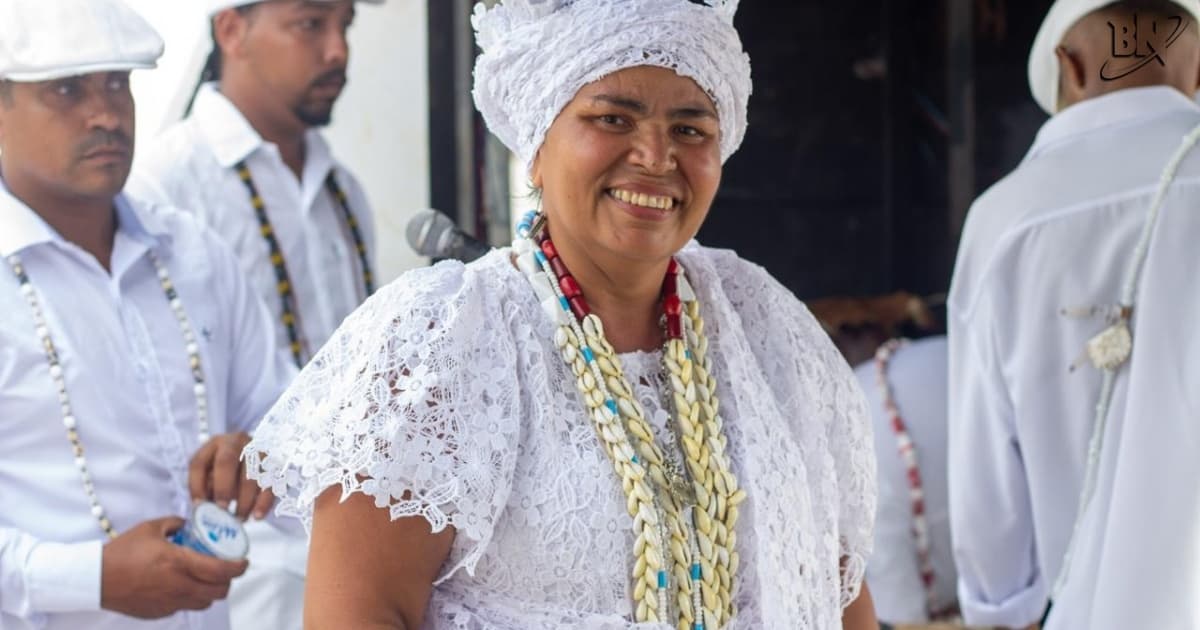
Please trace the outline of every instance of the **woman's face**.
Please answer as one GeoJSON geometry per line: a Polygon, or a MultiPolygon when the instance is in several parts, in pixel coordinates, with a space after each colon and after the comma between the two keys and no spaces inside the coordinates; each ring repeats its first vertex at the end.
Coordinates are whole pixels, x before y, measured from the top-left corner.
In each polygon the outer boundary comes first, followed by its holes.
{"type": "Polygon", "coordinates": [[[708,212],[720,182],[719,120],[711,99],[691,80],[665,68],[636,67],[618,71],[582,88],[552,124],[530,170],[534,185],[541,189],[544,208],[558,249],[575,248],[578,254],[648,262],[665,261],[695,235],[708,212]]]}

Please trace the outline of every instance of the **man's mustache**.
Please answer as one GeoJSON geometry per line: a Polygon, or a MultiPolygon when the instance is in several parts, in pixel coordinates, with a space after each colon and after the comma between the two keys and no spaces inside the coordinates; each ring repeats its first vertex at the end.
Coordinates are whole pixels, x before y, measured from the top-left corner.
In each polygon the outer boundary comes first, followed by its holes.
{"type": "Polygon", "coordinates": [[[132,146],[132,141],[129,135],[122,130],[98,130],[92,133],[79,147],[77,152],[80,157],[85,156],[98,149],[113,148],[129,152],[132,146]]]}
{"type": "Polygon", "coordinates": [[[330,85],[336,85],[340,87],[345,85],[347,81],[347,77],[345,68],[340,68],[326,72],[316,78],[309,86],[313,88],[330,85]]]}

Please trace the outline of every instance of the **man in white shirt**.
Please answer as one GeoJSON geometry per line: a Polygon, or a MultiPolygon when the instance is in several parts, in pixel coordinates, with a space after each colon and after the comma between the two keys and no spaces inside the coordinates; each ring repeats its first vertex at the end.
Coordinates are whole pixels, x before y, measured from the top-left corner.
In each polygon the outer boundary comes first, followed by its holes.
{"type": "Polygon", "coordinates": [[[1191,101],[1200,73],[1200,2],[1108,4],[1103,0],[1059,0],[1048,14],[1030,55],[1030,83],[1037,101],[1053,117],[1043,126],[1022,165],[977,200],[968,215],[950,296],[950,509],[961,604],[967,622],[1020,628],[1038,621],[1052,600],[1046,627],[1050,630],[1153,628],[1175,630],[1200,628],[1200,457],[1200,344],[1192,331],[1200,316],[1199,256],[1193,240],[1200,231],[1200,155],[1189,149],[1172,172],[1166,166],[1200,122],[1200,109],[1191,101]],[[1168,181],[1157,218],[1151,210],[1162,181],[1168,181]]]}
{"type": "Polygon", "coordinates": [[[270,334],[270,319],[226,247],[187,215],[135,201],[121,193],[132,162],[134,104],[129,88],[129,71],[154,66],[164,44],[151,27],[118,0],[5,0],[0,7],[0,502],[0,628],[7,630],[226,629],[229,615],[222,601],[232,580],[246,570],[246,562],[219,560],[167,542],[197,499],[212,500],[226,507],[236,500],[239,517],[266,515],[273,498],[246,480],[238,459],[250,431],[292,377],[292,367],[281,357],[270,334]]]}
{"type": "MultiPolygon", "coordinates": [[[[342,321],[375,289],[373,219],[366,197],[353,175],[336,161],[318,129],[330,122],[334,105],[345,83],[349,52],[346,34],[355,17],[356,3],[350,0],[207,0],[215,46],[189,117],[164,132],[138,159],[131,188],[143,196],[193,210],[233,248],[253,285],[272,312],[278,344],[298,366],[310,360],[342,321]]],[[[230,595],[235,629],[254,629],[263,612],[281,620],[279,629],[300,629],[307,547],[303,540],[283,536],[263,522],[249,525],[252,567],[230,595]]]]}
{"type": "Polygon", "coordinates": [[[141,197],[170,203],[196,213],[232,247],[254,286],[273,313],[279,344],[298,366],[310,360],[337,327],[375,288],[373,217],[363,190],[351,173],[336,161],[318,129],[331,121],[333,107],[345,84],[349,52],[346,34],[355,17],[355,2],[348,0],[208,0],[215,45],[206,75],[187,118],[164,132],[138,156],[130,188],[141,197]]]}

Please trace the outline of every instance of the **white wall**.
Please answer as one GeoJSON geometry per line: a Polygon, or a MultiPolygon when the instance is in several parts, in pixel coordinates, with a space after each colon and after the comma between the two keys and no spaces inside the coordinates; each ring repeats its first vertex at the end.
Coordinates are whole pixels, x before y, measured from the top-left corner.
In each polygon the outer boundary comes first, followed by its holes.
{"type": "MultiPolygon", "coordinates": [[[[349,83],[335,110],[333,124],[325,131],[338,158],[359,178],[374,209],[378,234],[377,273],[382,283],[426,261],[411,251],[404,238],[404,226],[411,215],[429,205],[427,34],[426,3],[419,0],[391,0],[380,6],[362,4],[350,34],[351,57],[349,83]]],[[[210,48],[209,28],[199,0],[126,0],[158,29],[168,46],[157,70],[136,72],[132,82],[138,109],[138,146],[145,146],[161,128],[179,118],[210,48]]]]}
{"type": "Polygon", "coordinates": [[[328,131],[328,136],[338,155],[361,180],[375,211],[378,234],[377,256],[381,281],[389,280],[405,270],[429,262],[413,253],[406,241],[403,229],[410,217],[430,204],[429,180],[428,59],[426,2],[419,0],[390,0],[381,6],[361,5],[351,35],[351,56],[348,86],[335,111],[335,121],[328,131]]]}

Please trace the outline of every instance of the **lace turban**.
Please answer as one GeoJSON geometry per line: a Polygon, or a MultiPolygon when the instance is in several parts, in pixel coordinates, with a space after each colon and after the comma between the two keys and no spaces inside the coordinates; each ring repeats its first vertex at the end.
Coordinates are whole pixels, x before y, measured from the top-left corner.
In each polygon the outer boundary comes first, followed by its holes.
{"type": "Polygon", "coordinates": [[[473,97],[490,130],[529,167],[555,118],[583,86],[623,69],[639,66],[665,67],[694,80],[714,101],[720,121],[720,149],[722,162],[735,152],[744,137],[747,121],[747,103],[752,89],[750,64],[732,20],[739,0],[709,0],[705,6],[686,0],[507,0],[491,9],[477,3],[472,21],[481,53],[475,64],[473,97]]]}

